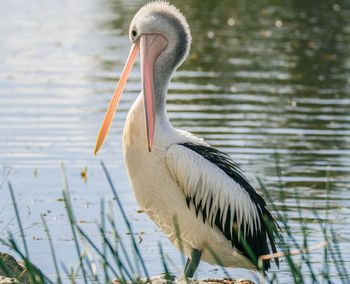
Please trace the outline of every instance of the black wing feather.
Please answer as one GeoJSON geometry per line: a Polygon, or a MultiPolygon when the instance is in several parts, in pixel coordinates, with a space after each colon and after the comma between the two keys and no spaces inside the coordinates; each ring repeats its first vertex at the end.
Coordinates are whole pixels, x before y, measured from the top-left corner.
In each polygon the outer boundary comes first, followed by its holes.
{"type": "MultiPolygon", "coordinates": [[[[265,201],[254,189],[247,180],[236,163],[226,154],[212,147],[208,146],[190,143],[179,144],[197,153],[210,162],[216,165],[245,190],[249,195],[251,200],[256,206],[260,221],[260,231],[253,230],[255,232],[248,231],[245,238],[246,243],[255,256],[255,260],[251,256],[243,243],[240,239],[244,235],[237,233],[242,231],[245,225],[243,221],[240,230],[233,225],[238,223],[236,213],[233,217],[234,224],[230,224],[231,216],[231,209],[229,206],[225,223],[222,219],[222,213],[219,207],[213,220],[207,220],[206,210],[207,203],[203,209],[201,201],[196,205],[195,200],[195,196],[191,197],[187,196],[186,199],[187,206],[190,207],[191,201],[195,208],[197,218],[200,211],[202,214],[203,222],[208,221],[211,226],[216,226],[232,244],[236,249],[251,260],[256,266],[258,265],[256,261],[260,255],[270,254],[270,250],[268,244],[267,237],[269,240],[272,252],[276,253],[276,249],[274,235],[270,230],[275,231],[278,226],[271,213],[267,210],[265,201]],[[267,228],[265,224],[266,220],[270,228],[267,228]],[[232,226],[235,228],[232,230],[232,226]]],[[[263,263],[265,271],[270,268],[270,261],[267,260],[263,263]]],[[[213,201],[213,197],[212,197],[207,209],[211,210],[213,201]]],[[[279,265],[278,258],[275,258],[276,264],[279,265]]]]}

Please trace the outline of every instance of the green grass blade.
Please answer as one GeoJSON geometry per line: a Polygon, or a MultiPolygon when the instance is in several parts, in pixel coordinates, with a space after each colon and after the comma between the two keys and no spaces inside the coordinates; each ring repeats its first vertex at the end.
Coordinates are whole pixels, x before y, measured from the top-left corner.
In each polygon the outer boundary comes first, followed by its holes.
{"type": "Polygon", "coordinates": [[[25,251],[25,255],[29,260],[29,253],[26,241],[22,224],[18,210],[17,204],[15,198],[13,191],[13,190],[12,186],[10,182],[8,182],[9,189],[11,198],[14,205],[13,207],[14,207],[15,212],[17,220],[18,225],[20,229],[21,234],[23,242],[23,244],[25,251]]]}
{"type": "Polygon", "coordinates": [[[207,244],[205,244],[206,250],[207,248],[209,252],[213,257],[217,263],[220,267],[220,268],[225,275],[225,276],[230,278],[230,275],[224,266],[221,260],[220,259],[211,247],[207,244]]]}
{"type": "Polygon", "coordinates": [[[102,258],[104,262],[111,270],[116,278],[119,278],[119,276],[117,272],[114,269],[109,263],[106,257],[107,256],[102,253],[92,241],[81,228],[77,225],[77,229],[78,231],[82,236],[89,244],[98,254],[102,258]]]}
{"type": "MultiPolygon", "coordinates": [[[[133,279],[132,275],[131,274],[125,266],[121,260],[121,259],[117,250],[115,250],[109,241],[105,236],[105,235],[100,234],[103,236],[103,241],[107,246],[107,247],[113,256],[113,258],[117,265],[120,271],[122,278],[125,279],[123,270],[129,279],[133,279]]],[[[101,228],[100,229],[101,231],[101,228]]],[[[102,234],[102,231],[101,232],[102,234]]]]}
{"type": "MultiPolygon", "coordinates": [[[[102,197],[100,200],[100,206],[101,210],[100,211],[101,225],[103,229],[104,232],[105,230],[105,219],[104,204],[104,200],[102,197]]],[[[107,269],[108,268],[104,260],[102,263],[103,272],[104,272],[105,283],[109,283],[110,280],[109,277],[107,269]]],[[[105,242],[103,241],[103,237],[102,240],[102,252],[104,256],[104,259],[106,259],[106,254],[107,256],[105,242]]]]}
{"type": "Polygon", "coordinates": [[[50,248],[51,254],[53,261],[56,273],[56,282],[60,284],[61,283],[62,283],[60,276],[60,274],[54,249],[51,236],[46,222],[42,214],[40,214],[41,219],[44,227],[45,232],[46,232],[50,248]]]}
{"type": "Polygon", "coordinates": [[[69,192],[67,178],[63,163],[62,163],[60,164],[63,178],[64,185],[63,196],[66,207],[67,213],[69,218],[71,230],[72,232],[76,250],[79,261],[80,268],[81,268],[84,281],[85,284],[88,284],[86,272],[84,266],[80,248],[75,228],[76,224],[76,220],[73,213],[71,204],[69,196],[69,192]]]}
{"type": "Polygon", "coordinates": [[[179,242],[179,246],[181,254],[182,265],[185,266],[185,258],[184,253],[183,244],[180,232],[180,230],[177,217],[175,214],[173,217],[173,223],[175,228],[176,236],[179,242]]]}
{"type": "Polygon", "coordinates": [[[167,266],[163,252],[162,246],[161,243],[158,243],[158,246],[160,255],[164,270],[165,277],[167,281],[167,283],[171,283],[172,282],[172,278],[169,272],[168,266],[167,266]]]}
{"type": "MultiPolygon", "coordinates": [[[[123,253],[127,263],[130,269],[132,274],[135,274],[135,271],[125,247],[123,241],[119,235],[114,221],[112,209],[110,202],[109,205],[109,209],[108,220],[110,225],[111,225],[115,242],[116,244],[118,243],[123,253]]],[[[140,275],[140,271],[138,269],[138,275],[140,275]]],[[[115,250],[118,248],[114,248],[115,250]]]]}
{"type": "Polygon", "coordinates": [[[114,185],[107,169],[103,161],[101,161],[101,165],[106,176],[109,184],[111,188],[118,205],[119,208],[122,214],[124,221],[126,224],[128,228],[130,234],[134,249],[137,254],[143,268],[143,270],[149,282],[150,280],[149,274],[148,272],[141,254],[137,246],[130,223],[126,215],[117,193],[115,189],[114,185]]]}

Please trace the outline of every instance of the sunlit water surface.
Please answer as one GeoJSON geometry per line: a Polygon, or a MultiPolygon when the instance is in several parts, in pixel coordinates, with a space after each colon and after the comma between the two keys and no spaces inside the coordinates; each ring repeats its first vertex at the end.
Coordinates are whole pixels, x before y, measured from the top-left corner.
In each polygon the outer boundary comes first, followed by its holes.
{"type": "MultiPolygon", "coordinates": [[[[343,254],[343,260],[349,269],[350,259],[350,57],[350,7],[348,2],[342,1],[322,4],[318,1],[220,1],[179,1],[174,2],[186,15],[192,30],[193,42],[188,60],[177,71],[170,86],[168,97],[168,112],[174,126],[191,131],[219,149],[228,153],[244,170],[255,185],[257,176],[262,179],[280,211],[278,179],[276,175],[274,154],[278,151],[281,161],[282,179],[292,231],[301,243],[301,237],[295,190],[300,198],[302,213],[307,221],[307,233],[311,245],[323,242],[322,235],[312,210],[334,226],[343,254]],[[327,172],[330,172],[331,190],[328,220],[326,220],[326,190],[327,172]]],[[[144,2],[136,1],[55,1],[32,1],[26,4],[16,0],[2,3],[0,13],[0,61],[0,237],[5,238],[9,229],[21,241],[5,181],[11,181],[14,188],[32,260],[44,271],[54,279],[54,268],[48,252],[47,238],[38,214],[45,213],[59,260],[70,268],[78,263],[62,199],[63,184],[59,164],[62,160],[66,168],[76,218],[94,241],[101,241],[96,229],[100,208],[100,199],[111,200],[112,196],[98,160],[103,159],[109,169],[135,231],[142,237],[141,248],[151,274],[156,275],[163,271],[158,252],[158,241],[177,265],[181,265],[181,259],[177,251],[145,215],[137,213],[138,207],[132,194],[123,160],[122,145],[122,131],[127,112],[140,90],[139,63],[132,71],[107,139],[98,157],[93,157],[93,149],[101,122],[129,51],[128,27],[133,15],[144,2]],[[80,174],[87,166],[86,181],[80,174]]],[[[216,267],[201,263],[197,277],[222,276],[222,272],[216,267]]],[[[254,279],[253,274],[241,269],[229,269],[233,276],[254,279]]],[[[322,250],[313,252],[312,262],[321,270],[323,261],[322,250]]],[[[291,280],[286,264],[282,263],[278,276],[282,282],[291,280]]],[[[118,218],[117,206],[112,203],[118,218]]]]}

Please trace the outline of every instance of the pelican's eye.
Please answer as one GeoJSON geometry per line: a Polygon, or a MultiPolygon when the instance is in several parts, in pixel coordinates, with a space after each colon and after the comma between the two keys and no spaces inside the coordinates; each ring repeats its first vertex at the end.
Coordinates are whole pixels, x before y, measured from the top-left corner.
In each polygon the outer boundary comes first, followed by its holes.
{"type": "Polygon", "coordinates": [[[135,37],[137,36],[137,32],[134,28],[132,31],[132,36],[135,37]]]}

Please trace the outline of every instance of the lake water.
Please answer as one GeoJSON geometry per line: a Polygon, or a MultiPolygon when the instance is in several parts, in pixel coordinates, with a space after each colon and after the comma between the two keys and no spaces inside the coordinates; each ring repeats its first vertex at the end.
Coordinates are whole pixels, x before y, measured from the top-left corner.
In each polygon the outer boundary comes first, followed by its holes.
{"type": "MultiPolygon", "coordinates": [[[[301,233],[294,191],[298,192],[302,210],[307,222],[307,232],[311,245],[323,242],[322,235],[313,213],[313,208],[325,219],[327,172],[330,172],[331,190],[328,220],[336,231],[345,263],[349,270],[350,258],[350,6],[348,1],[272,1],[220,1],[178,0],[173,3],[185,13],[192,31],[193,41],[189,57],[176,73],[170,86],[168,97],[168,112],[174,127],[191,131],[219,149],[226,152],[240,165],[255,185],[255,177],[261,178],[266,185],[274,201],[279,205],[279,187],[275,169],[274,153],[279,152],[282,171],[282,178],[291,228],[297,239],[301,241],[301,233]]],[[[5,238],[9,229],[20,240],[8,192],[7,181],[12,181],[30,249],[31,259],[44,271],[54,278],[54,268],[49,255],[46,235],[40,221],[39,213],[45,214],[59,258],[67,267],[76,266],[77,262],[69,225],[61,199],[63,183],[59,164],[62,160],[66,168],[76,216],[81,225],[97,243],[100,239],[95,229],[100,210],[100,198],[112,199],[112,195],[100,166],[100,159],[104,160],[110,172],[136,232],[142,235],[141,248],[151,274],[156,275],[162,272],[158,252],[158,241],[162,243],[165,251],[177,264],[181,263],[179,254],[144,214],[137,213],[138,207],[132,194],[123,160],[122,145],[122,131],[127,112],[140,91],[140,77],[138,60],[131,74],[106,141],[97,158],[92,155],[99,128],[130,49],[128,28],[133,15],[146,2],[140,1],[65,1],[34,0],[26,3],[15,0],[2,3],[0,14],[0,237],[5,238]],[[87,166],[86,181],[80,174],[87,166]]],[[[197,277],[223,276],[216,267],[201,263],[197,277]]],[[[278,274],[282,284],[291,280],[286,264],[282,263],[278,274]]],[[[254,279],[251,273],[241,269],[229,269],[233,276],[254,279]]],[[[322,249],[313,252],[313,263],[322,269],[322,249]]]]}

